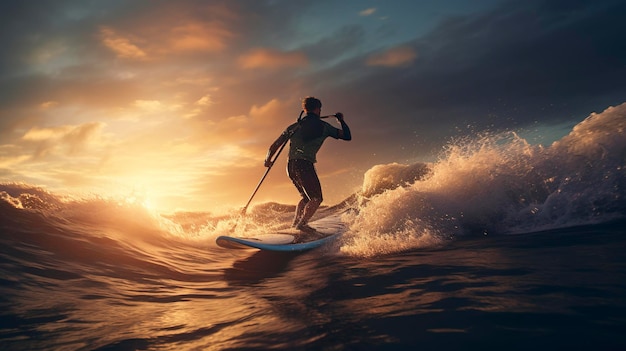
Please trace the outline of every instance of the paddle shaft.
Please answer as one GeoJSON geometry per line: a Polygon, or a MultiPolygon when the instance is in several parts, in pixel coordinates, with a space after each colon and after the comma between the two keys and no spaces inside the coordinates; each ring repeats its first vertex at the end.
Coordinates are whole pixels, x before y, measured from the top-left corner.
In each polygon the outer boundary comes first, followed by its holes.
{"type": "Polygon", "coordinates": [[[266,171],[256,187],[248,201],[242,210],[241,215],[245,215],[246,212],[248,207],[262,184],[272,168],[274,163],[277,159],[289,140],[287,138],[275,155],[266,171]]]}

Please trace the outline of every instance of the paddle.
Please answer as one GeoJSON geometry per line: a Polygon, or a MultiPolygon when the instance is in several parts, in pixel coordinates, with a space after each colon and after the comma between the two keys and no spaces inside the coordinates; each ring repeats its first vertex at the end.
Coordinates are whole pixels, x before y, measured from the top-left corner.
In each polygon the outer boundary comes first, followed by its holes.
{"type": "Polygon", "coordinates": [[[263,176],[256,187],[248,201],[241,211],[241,216],[245,215],[248,207],[259,189],[261,185],[267,176],[272,167],[289,140],[288,137],[276,153],[274,157],[268,167],[263,176]]]}

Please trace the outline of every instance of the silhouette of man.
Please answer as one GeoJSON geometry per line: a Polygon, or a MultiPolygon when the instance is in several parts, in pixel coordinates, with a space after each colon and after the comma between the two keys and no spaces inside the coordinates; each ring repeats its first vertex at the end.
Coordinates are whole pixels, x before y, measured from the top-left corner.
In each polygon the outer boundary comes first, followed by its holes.
{"type": "Polygon", "coordinates": [[[320,119],[322,105],[320,100],[314,97],[305,97],[302,102],[303,109],[306,115],[290,126],[283,132],[269,148],[265,161],[265,167],[272,167],[271,158],[280,147],[289,140],[289,158],[287,168],[288,175],[301,195],[301,199],[297,205],[293,225],[297,229],[304,231],[315,230],[309,226],[308,222],[316,212],[323,200],[321,185],[314,166],[316,162],[316,155],[327,137],[351,141],[351,133],[342,113],[338,112],[334,116],[340,122],[341,130],[320,119]]]}

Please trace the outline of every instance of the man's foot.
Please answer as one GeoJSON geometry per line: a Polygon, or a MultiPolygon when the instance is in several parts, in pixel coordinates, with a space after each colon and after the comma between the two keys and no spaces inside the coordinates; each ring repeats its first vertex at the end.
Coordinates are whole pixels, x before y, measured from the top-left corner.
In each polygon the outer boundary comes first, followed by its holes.
{"type": "Polygon", "coordinates": [[[296,225],[296,229],[297,229],[304,232],[316,232],[315,228],[314,228],[310,226],[306,223],[299,223],[296,225]]]}

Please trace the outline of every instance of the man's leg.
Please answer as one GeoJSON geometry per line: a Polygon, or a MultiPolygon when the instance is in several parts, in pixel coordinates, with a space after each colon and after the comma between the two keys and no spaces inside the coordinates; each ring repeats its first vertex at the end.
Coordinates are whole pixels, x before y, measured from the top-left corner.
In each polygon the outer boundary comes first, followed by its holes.
{"type": "Polygon", "coordinates": [[[307,229],[309,220],[311,219],[319,207],[323,200],[321,186],[320,182],[313,164],[309,162],[301,174],[302,186],[306,195],[309,200],[304,207],[302,217],[296,227],[300,229],[307,229]]]}
{"type": "Polygon", "coordinates": [[[296,226],[299,229],[306,229],[305,226],[308,226],[309,221],[313,216],[319,207],[322,201],[321,199],[317,198],[312,198],[304,207],[304,209],[303,214],[296,226]]]}
{"type": "Polygon", "coordinates": [[[297,205],[293,222],[292,227],[296,227],[297,225],[301,220],[303,216],[305,209],[306,206],[309,201],[309,200],[304,198],[300,200],[300,201],[297,205]]]}
{"type": "Polygon", "coordinates": [[[296,227],[301,220],[303,216],[307,203],[309,203],[309,199],[303,187],[302,183],[302,170],[297,160],[289,160],[288,162],[287,171],[288,175],[301,196],[301,199],[298,204],[297,204],[293,222],[292,227],[296,227]]]}

